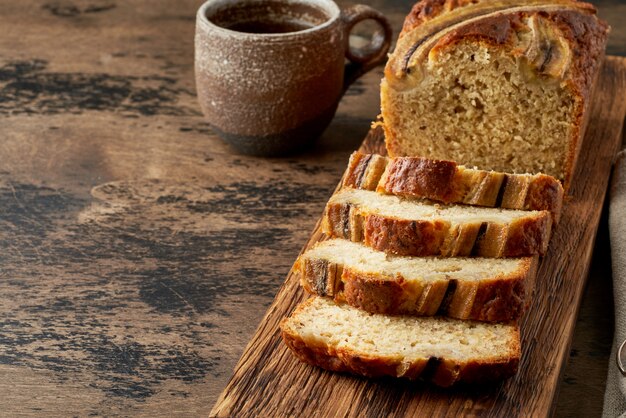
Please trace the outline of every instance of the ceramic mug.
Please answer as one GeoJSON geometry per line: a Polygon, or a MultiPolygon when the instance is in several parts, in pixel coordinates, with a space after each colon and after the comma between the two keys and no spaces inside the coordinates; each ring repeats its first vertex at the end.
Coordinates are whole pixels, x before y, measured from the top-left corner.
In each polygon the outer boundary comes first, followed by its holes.
{"type": "Polygon", "coordinates": [[[318,138],[332,119],[340,99],[350,84],[363,74],[384,61],[391,42],[391,28],[386,18],[379,12],[367,6],[357,5],[342,10],[331,0],[209,0],[200,7],[197,14],[195,41],[195,72],[197,92],[202,112],[219,136],[244,154],[274,156],[294,152],[318,138]],[[369,19],[375,20],[382,30],[375,32],[367,46],[360,48],[349,46],[349,34],[357,23],[369,19]]]}

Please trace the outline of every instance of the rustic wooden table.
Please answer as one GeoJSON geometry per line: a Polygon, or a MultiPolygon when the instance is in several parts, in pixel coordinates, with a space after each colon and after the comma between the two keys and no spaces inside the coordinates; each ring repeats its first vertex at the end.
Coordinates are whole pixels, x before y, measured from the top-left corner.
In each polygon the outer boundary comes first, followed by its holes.
{"type": "MultiPolygon", "coordinates": [[[[342,101],[333,123],[313,149],[302,155],[281,159],[260,159],[235,155],[204,123],[196,101],[193,74],[193,40],[195,11],[202,1],[93,0],[21,1],[0,0],[0,244],[0,415],[112,415],[188,416],[208,413],[228,379],[234,365],[306,239],[343,170],[349,154],[361,142],[378,110],[377,87],[383,70],[373,71],[354,85],[342,101]]],[[[568,363],[555,407],[557,416],[595,416],[601,409],[613,321],[608,229],[603,221],[568,363]]],[[[599,13],[613,25],[609,54],[626,55],[626,2],[601,1],[599,13]]],[[[389,16],[397,32],[412,2],[377,0],[369,3],[389,16]]]]}

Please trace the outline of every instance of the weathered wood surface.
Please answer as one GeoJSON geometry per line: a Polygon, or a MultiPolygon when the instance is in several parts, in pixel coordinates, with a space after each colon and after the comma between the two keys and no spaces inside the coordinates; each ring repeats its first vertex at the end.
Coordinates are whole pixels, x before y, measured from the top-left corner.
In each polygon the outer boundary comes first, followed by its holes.
{"type": "MultiPolygon", "coordinates": [[[[193,38],[195,13],[202,0],[89,0],[11,1],[0,1],[0,272],[0,415],[114,415],[179,416],[206,415],[226,384],[234,366],[315,223],[342,172],[350,152],[358,146],[377,113],[380,69],[367,75],[349,90],[331,126],[312,151],[291,158],[267,160],[237,156],[217,139],[203,121],[196,100],[193,79],[193,38]]],[[[570,416],[581,411],[596,414],[601,404],[612,326],[610,275],[606,257],[607,235],[601,235],[596,250],[598,259],[582,310],[570,360],[556,408],[557,415],[570,416]]],[[[601,14],[614,25],[608,53],[626,55],[626,3],[608,0],[600,4],[601,14]]],[[[366,1],[389,16],[397,32],[412,0],[366,1]]]]}
{"type": "MultiPolygon", "coordinates": [[[[622,127],[626,113],[626,59],[611,57],[606,62],[594,103],[592,117],[571,191],[571,199],[564,207],[562,219],[552,238],[548,252],[541,262],[530,308],[521,322],[523,354],[518,374],[504,383],[483,388],[475,387],[441,390],[419,384],[382,379],[365,379],[328,372],[299,362],[281,342],[278,322],[306,297],[300,288],[298,275],[291,272],[235,369],[234,375],[210,415],[221,416],[290,416],[297,412],[305,416],[327,417],[342,416],[394,416],[398,417],[480,415],[495,417],[532,416],[549,416],[564,362],[567,356],[586,279],[611,168],[610,164],[620,147],[622,127]]],[[[380,152],[384,150],[380,131],[373,131],[362,146],[362,150],[380,152]]],[[[323,236],[317,227],[305,248],[309,248],[323,236]]]]}

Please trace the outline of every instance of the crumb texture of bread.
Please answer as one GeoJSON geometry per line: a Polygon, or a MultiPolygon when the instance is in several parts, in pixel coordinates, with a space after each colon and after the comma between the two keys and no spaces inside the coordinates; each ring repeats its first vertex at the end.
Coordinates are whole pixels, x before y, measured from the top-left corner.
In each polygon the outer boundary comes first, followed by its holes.
{"type": "Polygon", "coordinates": [[[331,370],[348,372],[372,377],[384,375],[426,380],[442,386],[449,386],[459,381],[480,382],[504,378],[515,374],[519,361],[520,353],[519,330],[515,325],[493,324],[436,317],[394,316],[371,314],[344,304],[337,304],[328,298],[312,297],[297,307],[290,317],[283,319],[281,326],[283,338],[292,351],[303,361],[331,370]]]}
{"type": "Polygon", "coordinates": [[[562,185],[556,178],[543,174],[514,174],[468,168],[451,161],[437,160],[420,157],[403,157],[389,158],[378,155],[355,152],[351,155],[342,183],[343,187],[347,187],[365,190],[375,190],[382,193],[408,198],[428,199],[445,203],[456,203],[479,206],[526,210],[547,210],[552,213],[554,222],[558,222],[562,206],[564,191],[562,185]]]}
{"type": "Polygon", "coordinates": [[[296,269],[300,274],[302,285],[309,293],[331,297],[338,302],[345,302],[352,306],[374,313],[427,316],[440,315],[460,319],[468,319],[490,322],[508,322],[518,320],[525,308],[536,276],[537,258],[449,258],[392,256],[357,243],[339,239],[331,239],[320,243],[300,256],[296,263],[296,269]]]}
{"type": "Polygon", "coordinates": [[[407,18],[398,44],[387,65],[381,87],[381,103],[387,149],[390,156],[417,156],[453,161],[482,169],[514,173],[544,173],[563,181],[567,189],[585,129],[594,83],[604,55],[608,26],[596,17],[594,8],[590,4],[571,1],[537,2],[533,1],[473,2],[427,1],[419,2],[407,18]]]}
{"type": "Polygon", "coordinates": [[[322,232],[331,237],[342,238],[357,242],[361,241],[372,248],[392,254],[411,256],[478,257],[515,257],[545,254],[551,233],[552,219],[549,211],[529,211],[454,205],[440,205],[427,201],[407,200],[391,195],[383,195],[376,192],[349,188],[343,188],[333,195],[327,204],[322,222],[322,232]]]}

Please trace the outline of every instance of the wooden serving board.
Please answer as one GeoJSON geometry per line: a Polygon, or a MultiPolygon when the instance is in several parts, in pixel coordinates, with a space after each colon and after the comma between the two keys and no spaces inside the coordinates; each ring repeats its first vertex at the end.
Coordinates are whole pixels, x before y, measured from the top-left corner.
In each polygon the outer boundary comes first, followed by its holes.
{"type": "MultiPolygon", "coordinates": [[[[421,383],[395,379],[368,379],[330,372],[299,362],[281,341],[278,325],[280,320],[306,297],[299,285],[299,278],[291,271],[243,354],[229,383],[211,412],[211,416],[254,417],[300,416],[305,417],[387,417],[476,415],[499,417],[528,416],[536,417],[549,415],[569,348],[586,279],[613,160],[620,147],[622,127],[626,113],[626,58],[607,57],[599,82],[589,125],[571,191],[571,198],[564,207],[562,219],[552,237],[549,250],[541,263],[530,308],[522,320],[522,358],[518,374],[507,381],[489,386],[462,387],[442,389],[421,383]]],[[[368,152],[385,152],[380,132],[372,131],[359,149],[368,152]]],[[[323,238],[318,223],[303,251],[323,238]]]]}

